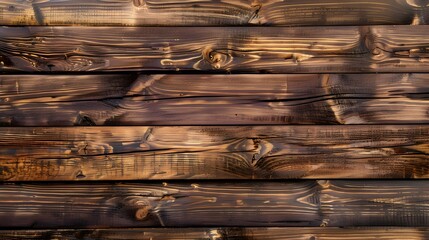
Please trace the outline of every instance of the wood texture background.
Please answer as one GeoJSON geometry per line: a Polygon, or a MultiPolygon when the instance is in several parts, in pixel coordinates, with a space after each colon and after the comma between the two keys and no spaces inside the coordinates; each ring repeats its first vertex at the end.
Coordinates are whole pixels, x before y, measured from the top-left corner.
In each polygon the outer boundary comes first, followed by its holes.
{"type": "Polygon", "coordinates": [[[429,123],[429,74],[304,74],[266,75],[262,74],[250,75],[164,75],[109,74],[107,75],[46,75],[41,82],[41,75],[0,75],[0,123],[4,126],[62,126],[85,125],[197,125],[312,124],[392,124],[429,123]]]}
{"type": "Polygon", "coordinates": [[[427,226],[429,219],[429,187],[426,181],[382,181],[309,180],[305,181],[271,182],[203,182],[169,183],[64,184],[12,184],[2,185],[0,189],[0,217],[9,220],[0,222],[0,228],[10,227],[53,228],[87,228],[157,226],[173,227],[188,226],[330,226],[338,227],[357,226],[427,226]]]}
{"type": "Polygon", "coordinates": [[[316,1],[308,0],[293,0],[287,1],[265,0],[160,0],[70,0],[12,1],[2,0],[0,4],[0,25],[87,25],[92,26],[97,25],[104,26],[115,25],[138,26],[192,26],[255,25],[359,25],[382,24],[427,24],[429,19],[428,5],[426,1],[394,0],[378,0],[363,2],[355,0],[320,0],[316,1]]]}
{"type": "Polygon", "coordinates": [[[59,239],[76,240],[80,239],[95,240],[115,239],[142,240],[237,240],[317,240],[329,240],[348,239],[352,240],[365,239],[376,240],[374,239],[393,240],[398,239],[398,236],[408,240],[424,240],[428,238],[428,228],[422,228],[338,228],[331,227],[317,228],[301,227],[285,228],[249,228],[225,227],[223,228],[145,228],[123,229],[102,229],[68,230],[64,229],[58,230],[0,230],[0,239],[9,240],[34,239],[59,239]]]}
{"type": "Polygon", "coordinates": [[[429,26],[424,25],[416,26],[376,26],[326,27],[322,29],[315,27],[292,28],[288,27],[195,27],[191,28],[167,27],[162,28],[140,27],[0,27],[1,40],[0,45],[0,71],[6,72],[21,71],[29,72],[40,71],[44,72],[79,71],[165,71],[169,72],[186,71],[274,73],[379,72],[429,72],[428,50],[429,46],[429,26]]]}
{"type": "Polygon", "coordinates": [[[334,178],[429,178],[429,126],[380,125],[366,126],[294,126],[218,127],[214,126],[198,127],[113,127],[37,128],[0,128],[0,179],[6,181],[114,180],[159,179],[235,179],[334,178]]]}
{"type": "Polygon", "coordinates": [[[429,239],[429,103],[429,0],[377,0],[364,2],[353,0],[72,0],[0,0],[0,239],[143,239],[147,240],[186,239],[235,240],[307,239],[429,239]]]}

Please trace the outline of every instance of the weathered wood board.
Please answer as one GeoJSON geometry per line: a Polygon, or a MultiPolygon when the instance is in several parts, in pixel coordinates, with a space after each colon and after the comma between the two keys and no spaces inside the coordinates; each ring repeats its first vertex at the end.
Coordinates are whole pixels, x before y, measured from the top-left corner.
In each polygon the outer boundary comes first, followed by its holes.
{"type": "Polygon", "coordinates": [[[85,125],[196,125],[315,124],[413,124],[429,123],[429,74],[308,74],[266,75],[262,74],[224,75],[148,75],[126,74],[108,74],[106,75],[0,75],[0,124],[4,126],[62,126],[85,125]]]}
{"type": "Polygon", "coordinates": [[[334,180],[330,181],[322,180],[308,181],[268,182],[192,182],[170,183],[60,184],[5,184],[0,187],[0,219],[8,219],[0,222],[0,228],[12,227],[17,228],[25,227],[38,228],[101,228],[157,226],[173,227],[190,226],[278,226],[329,226],[336,227],[359,226],[408,226],[423,227],[429,224],[429,186],[427,181],[372,181],[366,180],[354,181],[334,180]]]}
{"type": "Polygon", "coordinates": [[[242,72],[284,73],[369,72],[429,72],[428,50],[429,46],[429,25],[416,26],[310,27],[295,28],[291,27],[180,27],[166,27],[162,28],[144,27],[6,27],[0,28],[0,72],[24,71],[29,72],[40,71],[44,72],[79,71],[165,71],[169,72],[182,71],[204,71],[237,73],[242,72]]]}
{"type": "Polygon", "coordinates": [[[0,25],[87,25],[92,26],[97,25],[104,26],[115,25],[138,26],[195,26],[252,25],[331,25],[407,24],[427,24],[429,19],[428,5],[426,1],[394,0],[378,0],[363,2],[355,0],[290,0],[286,1],[268,0],[195,0],[191,1],[177,0],[111,0],[107,1],[101,0],[61,0],[23,1],[1,0],[0,5],[0,25]]]}
{"type": "Polygon", "coordinates": [[[327,227],[321,228],[297,227],[291,228],[287,227],[279,228],[250,228],[230,227],[228,228],[143,228],[121,229],[85,229],[69,230],[65,229],[55,230],[0,230],[0,239],[8,240],[37,239],[57,239],[78,240],[82,239],[89,240],[123,239],[132,240],[227,240],[231,239],[236,240],[336,240],[340,239],[347,240],[359,240],[357,239],[377,240],[381,239],[386,240],[426,240],[429,236],[429,232],[427,228],[382,228],[378,227],[366,228],[341,228],[327,227]]]}
{"type": "Polygon", "coordinates": [[[0,128],[0,180],[7,181],[109,180],[164,179],[238,179],[331,178],[429,178],[429,125],[408,126],[402,125],[364,125],[362,126],[293,126],[217,127],[213,126],[201,127],[85,127],[63,128],[0,128]]]}

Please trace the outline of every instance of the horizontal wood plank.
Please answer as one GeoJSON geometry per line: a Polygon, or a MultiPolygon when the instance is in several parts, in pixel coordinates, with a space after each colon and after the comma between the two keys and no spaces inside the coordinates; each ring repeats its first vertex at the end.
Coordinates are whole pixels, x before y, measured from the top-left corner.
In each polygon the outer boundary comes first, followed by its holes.
{"type": "Polygon", "coordinates": [[[185,71],[241,72],[288,73],[295,72],[299,73],[354,72],[429,72],[428,50],[429,46],[429,25],[412,26],[331,27],[308,27],[302,28],[280,27],[198,27],[188,28],[184,27],[146,28],[132,27],[126,28],[118,27],[0,27],[0,71],[6,72],[17,71],[40,71],[45,72],[80,71],[185,71]]]}
{"type": "Polygon", "coordinates": [[[0,180],[5,181],[107,180],[167,179],[237,179],[336,178],[429,178],[429,126],[395,126],[389,125],[375,126],[365,125],[361,126],[285,126],[269,127],[265,126],[195,127],[86,127],[64,128],[0,128],[0,180]]]}
{"type": "Polygon", "coordinates": [[[312,181],[308,180],[291,182],[196,182],[168,183],[66,184],[3,184],[0,189],[0,217],[8,220],[0,222],[0,228],[14,227],[51,228],[99,228],[159,226],[171,227],[198,226],[287,226],[329,226],[336,227],[359,226],[427,226],[429,221],[429,185],[427,181],[372,181],[366,180],[356,181],[334,180],[330,181],[322,180],[312,181]]]}
{"type": "Polygon", "coordinates": [[[9,1],[0,1],[0,25],[103,25],[146,26],[194,26],[201,25],[208,26],[231,25],[287,25],[291,26],[304,25],[352,25],[375,24],[428,24],[429,14],[427,1],[387,0],[378,0],[363,2],[355,0],[291,0],[287,1],[265,0],[256,1],[252,0],[195,0],[191,1],[175,0],[158,0],[154,1],[140,0],[65,0],[27,1],[9,1]]]}
{"type": "Polygon", "coordinates": [[[0,75],[0,125],[5,126],[62,126],[85,125],[244,125],[267,124],[272,125],[287,124],[416,124],[429,123],[429,74],[305,74],[269,75],[259,74],[227,75],[154,75],[120,74],[108,74],[106,75],[0,75]]]}
{"type": "Polygon", "coordinates": [[[427,228],[382,228],[378,227],[368,228],[337,228],[333,227],[313,228],[307,227],[261,228],[222,227],[224,228],[143,228],[121,229],[83,229],[69,230],[65,229],[53,230],[0,230],[0,239],[8,240],[37,239],[59,239],[76,240],[80,239],[93,240],[117,239],[138,240],[226,240],[230,239],[239,240],[306,240],[336,240],[340,239],[349,240],[366,239],[401,240],[405,239],[410,240],[424,240],[428,238],[429,232],[427,228]]]}

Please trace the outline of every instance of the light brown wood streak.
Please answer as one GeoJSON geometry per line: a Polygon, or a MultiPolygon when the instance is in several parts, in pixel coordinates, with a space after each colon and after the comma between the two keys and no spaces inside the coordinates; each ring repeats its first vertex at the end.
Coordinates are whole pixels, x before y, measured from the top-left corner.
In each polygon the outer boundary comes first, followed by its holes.
{"type": "Polygon", "coordinates": [[[237,228],[231,227],[229,228],[145,228],[121,229],[108,229],[68,230],[64,229],[56,230],[0,230],[0,239],[10,240],[35,239],[60,239],[75,240],[79,239],[94,240],[116,239],[141,240],[235,240],[284,240],[288,239],[299,240],[337,240],[341,239],[348,240],[376,239],[391,240],[424,240],[428,238],[429,232],[427,228],[335,228],[331,227],[325,228],[310,228],[298,227],[290,228],[286,227],[282,228],[237,228]]]}
{"type": "Polygon", "coordinates": [[[265,28],[255,27],[195,27],[191,28],[169,27],[161,28],[113,27],[0,27],[0,71],[6,72],[15,71],[129,71],[153,70],[158,71],[192,71],[237,72],[299,73],[318,72],[429,72],[428,50],[429,46],[429,26],[382,26],[360,27],[307,27],[303,28],[269,27],[265,28]]]}
{"type": "Polygon", "coordinates": [[[429,186],[426,181],[371,181],[367,180],[355,181],[334,180],[330,181],[314,180],[290,182],[207,182],[161,183],[142,184],[136,183],[96,184],[12,184],[2,185],[0,189],[0,218],[9,220],[0,222],[0,227],[66,228],[87,228],[161,226],[171,227],[190,226],[288,226],[328,226],[337,227],[360,226],[427,226],[429,219],[429,186]],[[143,208],[148,208],[148,215],[142,219],[135,215],[143,208]]]}
{"type": "Polygon", "coordinates": [[[189,26],[208,25],[212,26],[227,25],[258,25],[262,24],[273,25],[351,25],[374,24],[426,24],[428,20],[428,7],[426,1],[388,0],[377,0],[364,2],[353,0],[291,0],[287,1],[265,0],[195,0],[191,1],[177,0],[111,0],[107,1],[99,0],[69,0],[19,1],[1,0],[0,5],[0,25],[100,25],[104,26],[113,25],[142,26],[189,26]]]}
{"type": "Polygon", "coordinates": [[[84,125],[226,125],[279,124],[380,124],[429,123],[429,74],[359,74],[337,75],[333,74],[243,75],[148,75],[126,74],[109,74],[107,75],[0,75],[0,123],[4,126],[61,126],[84,125]]]}
{"type": "Polygon", "coordinates": [[[0,179],[4,181],[47,181],[70,180],[126,180],[149,179],[236,179],[331,178],[429,178],[429,126],[395,126],[385,125],[380,126],[302,126],[210,127],[109,127],[41,128],[0,128],[0,179]]]}

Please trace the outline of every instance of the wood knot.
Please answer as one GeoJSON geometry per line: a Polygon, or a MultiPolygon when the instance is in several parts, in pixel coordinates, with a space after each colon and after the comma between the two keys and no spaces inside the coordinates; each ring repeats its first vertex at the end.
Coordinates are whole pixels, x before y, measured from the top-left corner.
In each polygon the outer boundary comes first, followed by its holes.
{"type": "Polygon", "coordinates": [[[142,7],[146,5],[144,4],[146,4],[144,0],[133,0],[133,5],[136,7],[142,7]]]}
{"type": "Polygon", "coordinates": [[[13,178],[15,174],[14,173],[13,169],[6,166],[0,166],[0,180],[3,181],[13,178]]]}
{"type": "Polygon", "coordinates": [[[329,223],[329,219],[323,219],[321,225],[320,223],[320,227],[327,227],[329,223]]]}
{"type": "Polygon", "coordinates": [[[76,119],[74,123],[75,126],[93,126],[97,125],[95,123],[89,116],[79,113],[79,114],[76,119]]]}
{"type": "Polygon", "coordinates": [[[175,202],[176,198],[170,195],[167,195],[163,196],[160,200],[160,201],[175,202]]]}
{"type": "Polygon", "coordinates": [[[135,218],[140,221],[141,220],[142,220],[146,219],[149,213],[150,208],[148,206],[144,206],[140,208],[136,211],[135,216],[135,218]]]}
{"type": "Polygon", "coordinates": [[[76,175],[76,177],[75,175],[76,179],[82,179],[86,177],[81,170],[79,170],[76,175]]]}
{"type": "Polygon", "coordinates": [[[203,51],[203,58],[215,69],[219,69],[223,68],[227,65],[232,62],[232,58],[229,54],[214,50],[210,49],[207,49],[203,51]]]}
{"type": "Polygon", "coordinates": [[[330,181],[328,180],[317,180],[317,184],[321,186],[322,188],[326,189],[330,187],[330,181]]]}
{"type": "Polygon", "coordinates": [[[248,23],[253,24],[261,24],[261,20],[259,14],[260,11],[262,7],[262,3],[261,3],[257,0],[253,0],[255,1],[252,1],[251,5],[250,5],[253,12],[248,21],[248,23]]]}
{"type": "Polygon", "coordinates": [[[13,63],[7,56],[3,55],[0,52],[0,69],[4,67],[12,66],[13,64],[13,63]]]}

